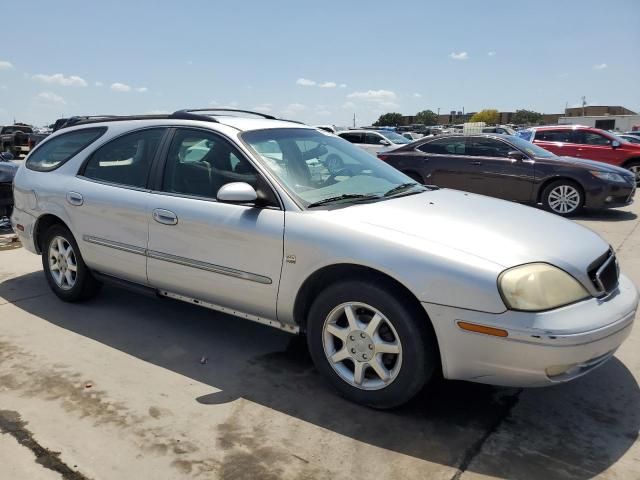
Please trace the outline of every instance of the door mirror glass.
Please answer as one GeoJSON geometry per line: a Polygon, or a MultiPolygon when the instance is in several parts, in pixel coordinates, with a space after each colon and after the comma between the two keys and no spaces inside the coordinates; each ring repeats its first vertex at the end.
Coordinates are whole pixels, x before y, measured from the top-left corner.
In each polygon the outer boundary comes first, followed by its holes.
{"type": "Polygon", "coordinates": [[[522,160],[526,158],[526,157],[522,152],[515,150],[513,150],[508,152],[507,157],[511,159],[518,160],[522,160]]]}
{"type": "Polygon", "coordinates": [[[252,186],[244,182],[232,182],[224,185],[217,191],[217,200],[222,202],[237,203],[249,203],[257,201],[257,192],[252,186]]]}
{"type": "Polygon", "coordinates": [[[390,142],[386,140],[382,139],[379,142],[379,144],[386,146],[389,146],[390,144],[390,142]]]}
{"type": "Polygon", "coordinates": [[[621,143],[619,141],[615,140],[614,139],[611,143],[612,148],[617,148],[621,146],[621,143]]]}

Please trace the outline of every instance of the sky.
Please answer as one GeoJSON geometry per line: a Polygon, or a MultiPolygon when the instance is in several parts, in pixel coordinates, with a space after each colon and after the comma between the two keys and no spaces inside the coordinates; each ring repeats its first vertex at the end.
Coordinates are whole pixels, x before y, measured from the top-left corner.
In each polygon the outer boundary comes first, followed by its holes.
{"type": "Polygon", "coordinates": [[[486,107],[506,111],[525,108],[547,113],[561,113],[566,106],[579,106],[583,95],[589,105],[621,105],[640,112],[640,0],[591,0],[481,1],[405,0],[399,3],[373,0],[364,1],[246,0],[239,1],[189,0],[176,1],[118,0],[5,1],[1,8],[3,22],[0,46],[0,125],[19,121],[41,126],[70,115],[167,113],[184,108],[246,108],[312,124],[352,125],[354,113],[358,126],[373,123],[381,113],[397,111],[408,116],[426,108],[443,113],[453,110],[477,111],[486,107]]]}

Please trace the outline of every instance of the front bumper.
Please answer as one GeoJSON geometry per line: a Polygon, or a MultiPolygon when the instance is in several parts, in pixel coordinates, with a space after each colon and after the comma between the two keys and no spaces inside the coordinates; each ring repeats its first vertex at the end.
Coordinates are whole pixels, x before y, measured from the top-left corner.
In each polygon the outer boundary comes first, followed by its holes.
{"type": "Polygon", "coordinates": [[[603,183],[603,187],[589,191],[586,196],[585,203],[585,207],[590,208],[612,208],[624,206],[633,203],[636,187],[635,185],[616,183],[603,183]]]}
{"type": "Polygon", "coordinates": [[[605,299],[594,298],[546,312],[536,313],[508,311],[501,314],[491,314],[426,303],[422,303],[433,324],[439,344],[443,369],[444,378],[472,381],[496,385],[519,387],[545,386],[568,381],[578,377],[607,361],[630,334],[638,305],[638,291],[628,278],[621,274],[618,288],[605,299]],[[457,325],[458,320],[506,330],[508,337],[497,337],[463,330],[457,325]]]}

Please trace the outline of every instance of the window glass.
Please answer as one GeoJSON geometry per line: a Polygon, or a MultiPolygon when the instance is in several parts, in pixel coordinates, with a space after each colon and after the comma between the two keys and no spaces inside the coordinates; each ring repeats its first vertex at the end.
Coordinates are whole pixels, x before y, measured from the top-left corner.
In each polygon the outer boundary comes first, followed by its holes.
{"type": "Polygon", "coordinates": [[[471,148],[467,150],[466,154],[473,156],[496,157],[507,157],[509,151],[513,150],[513,148],[501,141],[489,138],[471,138],[471,148]]]}
{"type": "Polygon", "coordinates": [[[165,130],[164,128],[157,128],[138,131],[121,136],[99,148],[91,157],[87,163],[84,172],[84,177],[118,184],[142,188],[146,187],[152,161],[165,130]]]}
{"type": "Polygon", "coordinates": [[[380,134],[381,135],[391,142],[395,144],[405,144],[412,143],[408,140],[403,136],[397,133],[390,131],[381,131],[380,134]]]}
{"type": "Polygon", "coordinates": [[[536,131],[535,136],[535,140],[541,141],[560,142],[564,142],[571,143],[571,138],[572,130],[568,129],[563,129],[559,130],[550,130],[536,131]]]}
{"type": "Polygon", "coordinates": [[[361,133],[341,133],[339,136],[352,143],[363,143],[363,134],[361,133]]]}
{"type": "Polygon", "coordinates": [[[365,144],[381,145],[381,143],[379,143],[385,139],[380,135],[375,133],[366,133],[365,136],[365,144]]]}
{"type": "Polygon", "coordinates": [[[466,155],[465,141],[465,137],[448,137],[428,142],[418,147],[418,149],[426,153],[430,153],[448,155],[446,154],[462,155],[466,155]]]}
{"type": "Polygon", "coordinates": [[[604,136],[597,133],[586,131],[576,131],[576,143],[591,145],[596,145],[605,146],[610,144],[610,139],[604,136]]]}
{"type": "Polygon", "coordinates": [[[27,168],[38,171],[50,171],[60,166],[78,153],[92,143],[106,131],[105,127],[78,130],[62,134],[46,140],[33,151],[26,162],[27,168]]]}
{"type": "MultiPolygon", "coordinates": [[[[197,130],[181,129],[176,132],[169,148],[162,186],[163,191],[203,197],[215,199],[218,191],[224,184],[235,182],[247,182],[257,190],[261,189],[258,183],[259,175],[253,166],[228,142],[221,137],[209,132],[197,130]]],[[[264,155],[269,155],[276,159],[281,155],[276,144],[263,145],[265,151],[264,155]]]]}

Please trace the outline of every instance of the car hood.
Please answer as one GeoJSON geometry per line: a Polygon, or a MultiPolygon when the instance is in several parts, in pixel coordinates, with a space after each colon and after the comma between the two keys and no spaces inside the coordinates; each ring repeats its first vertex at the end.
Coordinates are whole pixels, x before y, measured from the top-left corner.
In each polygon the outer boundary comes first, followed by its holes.
{"type": "Polygon", "coordinates": [[[596,170],[605,172],[609,172],[621,174],[629,176],[630,172],[626,169],[598,161],[585,159],[580,159],[572,157],[560,156],[551,159],[543,158],[537,158],[535,162],[539,163],[556,164],[560,163],[577,167],[582,167],[586,170],[596,170]]]}
{"type": "Polygon", "coordinates": [[[12,182],[19,167],[19,164],[9,161],[0,161],[0,183],[12,182]]]}
{"type": "Polygon", "coordinates": [[[439,189],[418,194],[395,198],[384,201],[355,205],[331,210],[330,214],[340,223],[386,241],[390,238],[414,247],[417,243],[425,253],[447,247],[453,255],[458,251],[486,260],[505,268],[532,262],[548,262],[579,276],[584,276],[590,264],[607,251],[610,247],[598,234],[571,221],[535,208],[480,195],[447,189],[439,189]]]}

